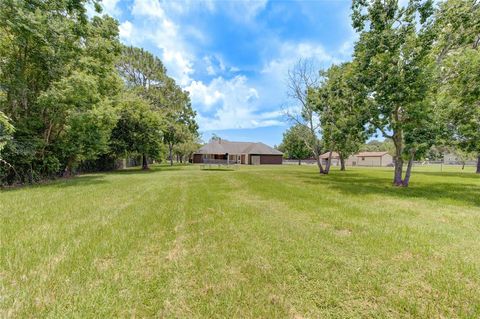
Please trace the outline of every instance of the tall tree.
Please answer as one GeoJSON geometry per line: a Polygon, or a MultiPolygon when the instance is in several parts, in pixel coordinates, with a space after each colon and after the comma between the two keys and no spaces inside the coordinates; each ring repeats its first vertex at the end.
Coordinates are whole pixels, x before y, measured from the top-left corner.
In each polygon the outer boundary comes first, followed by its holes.
{"type": "Polygon", "coordinates": [[[195,113],[192,108],[188,92],[182,90],[174,81],[166,75],[166,70],[161,61],[150,53],[139,48],[129,47],[124,47],[122,57],[117,66],[128,87],[135,91],[152,105],[152,109],[160,114],[163,119],[163,139],[169,150],[169,154],[170,164],[173,165],[173,150],[175,145],[179,143],[185,142],[187,138],[193,134],[197,134],[198,126],[195,121],[195,113]]]}
{"type": "Polygon", "coordinates": [[[439,35],[435,47],[437,66],[438,91],[436,97],[436,101],[440,107],[450,133],[450,140],[465,152],[472,152],[477,154],[477,167],[476,172],[480,175],[480,87],[477,83],[480,83],[480,2],[473,0],[450,0],[441,3],[436,15],[435,30],[439,35]]]}
{"type": "Polygon", "coordinates": [[[326,173],[321,163],[320,157],[322,149],[320,140],[318,136],[321,128],[321,123],[313,105],[309,99],[309,91],[317,87],[320,81],[318,73],[312,60],[304,59],[300,59],[288,72],[287,85],[288,89],[287,94],[295,103],[292,108],[285,108],[285,115],[292,123],[304,126],[310,133],[308,136],[304,136],[304,142],[311,151],[316,159],[320,175],[326,173]]]}
{"type": "MultiPolygon", "coordinates": [[[[13,140],[5,150],[5,156],[16,168],[20,182],[34,180],[56,175],[68,165],[69,158],[87,158],[94,153],[85,151],[93,145],[84,144],[69,148],[67,142],[74,127],[79,129],[81,120],[91,121],[94,113],[98,115],[113,97],[121,86],[113,66],[119,47],[117,22],[109,17],[96,17],[89,21],[86,14],[85,1],[68,2],[59,0],[45,1],[19,1],[8,0],[0,2],[0,91],[0,95],[5,96],[0,101],[0,110],[10,117],[16,129],[13,140]],[[78,91],[70,89],[79,84],[78,91]]],[[[90,142],[87,137],[75,141],[90,142]]],[[[101,132],[108,134],[106,129],[101,132]]]]}
{"type": "Polygon", "coordinates": [[[9,141],[11,141],[14,130],[14,128],[7,117],[1,112],[0,113],[0,172],[4,173],[7,168],[7,170],[12,168],[12,166],[2,158],[2,151],[5,147],[9,141]],[[2,166],[6,166],[7,167],[2,167],[2,166]]]}
{"type": "Polygon", "coordinates": [[[148,101],[134,94],[128,94],[123,97],[119,107],[118,121],[112,131],[110,144],[113,152],[119,156],[123,157],[140,155],[142,158],[142,170],[149,170],[148,157],[158,157],[162,149],[162,119],[158,112],[154,111],[148,101]]]}
{"type": "Polygon", "coordinates": [[[432,47],[431,18],[433,10],[431,1],[412,0],[405,6],[400,6],[396,0],[391,1],[375,0],[371,1],[361,0],[354,0],[352,5],[353,11],[352,17],[354,28],[361,33],[360,38],[355,47],[354,55],[361,81],[366,84],[367,94],[371,101],[369,109],[370,122],[387,137],[393,140],[395,147],[394,161],[395,165],[393,184],[397,186],[408,186],[408,179],[404,181],[403,172],[404,158],[406,154],[412,159],[412,151],[405,149],[405,134],[412,134],[408,130],[425,122],[424,116],[432,112],[430,103],[425,103],[430,83],[429,61],[428,57],[432,47]]]}
{"type": "Polygon", "coordinates": [[[312,156],[312,152],[305,141],[312,138],[311,133],[309,129],[303,125],[296,124],[283,133],[283,140],[278,149],[285,153],[289,159],[294,159],[298,160],[298,164],[301,165],[301,160],[312,156]]]}
{"type": "MultiPolygon", "coordinates": [[[[363,84],[358,82],[353,63],[344,63],[344,64],[331,66],[327,71],[321,72],[322,78],[322,82],[319,88],[311,91],[310,99],[321,119],[322,133],[322,139],[325,145],[331,152],[335,150],[340,155],[341,170],[345,170],[345,159],[358,151],[360,146],[365,142],[367,133],[365,128],[367,123],[366,111],[365,106],[367,101],[363,84]]],[[[329,171],[329,165],[325,170],[329,171]]]]}
{"type": "Polygon", "coordinates": [[[198,125],[195,120],[196,113],[192,108],[190,98],[188,92],[183,90],[170,79],[162,90],[162,103],[165,114],[164,137],[164,142],[168,145],[170,165],[173,165],[173,152],[174,148],[177,144],[193,142],[198,138],[198,125]]]}

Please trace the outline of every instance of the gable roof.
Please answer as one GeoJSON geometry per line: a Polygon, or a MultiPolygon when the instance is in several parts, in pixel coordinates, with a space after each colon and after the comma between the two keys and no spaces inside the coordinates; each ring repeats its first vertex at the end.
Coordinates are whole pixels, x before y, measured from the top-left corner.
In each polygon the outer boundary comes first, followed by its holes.
{"type": "MultiPolygon", "coordinates": [[[[330,154],[330,152],[327,152],[321,155],[320,156],[321,159],[328,159],[330,154]]],[[[336,152],[332,152],[332,158],[339,158],[339,154],[336,152]]]]}
{"type": "Polygon", "coordinates": [[[195,154],[227,154],[225,153],[234,154],[246,154],[269,155],[282,155],[283,153],[265,144],[260,142],[256,143],[254,142],[233,142],[225,140],[215,140],[208,143],[202,146],[195,154]]]}
{"type": "Polygon", "coordinates": [[[378,152],[360,152],[354,156],[361,157],[381,157],[389,153],[385,151],[383,151],[378,152]]]}

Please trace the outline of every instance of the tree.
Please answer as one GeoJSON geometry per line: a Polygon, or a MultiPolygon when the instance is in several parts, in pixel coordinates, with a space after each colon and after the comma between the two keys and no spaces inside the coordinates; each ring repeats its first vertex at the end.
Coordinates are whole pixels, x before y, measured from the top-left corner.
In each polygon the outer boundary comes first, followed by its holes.
{"type": "Polygon", "coordinates": [[[120,104],[118,114],[118,121],[112,131],[110,145],[113,152],[117,155],[123,157],[139,155],[142,156],[142,170],[149,170],[148,161],[149,156],[154,158],[158,156],[162,149],[162,119],[157,112],[155,112],[149,102],[134,94],[129,94],[124,96],[120,104]]]}
{"type": "Polygon", "coordinates": [[[177,155],[181,163],[185,162],[186,163],[191,158],[192,154],[196,152],[199,148],[201,145],[198,137],[194,135],[190,135],[182,142],[175,145],[174,149],[174,153],[177,155]]]}
{"type": "MultiPolygon", "coordinates": [[[[322,139],[326,148],[330,150],[330,154],[335,150],[338,152],[341,164],[341,170],[345,170],[345,159],[359,150],[360,145],[364,143],[366,139],[366,131],[365,127],[367,122],[365,107],[366,96],[362,84],[358,82],[355,73],[354,65],[351,63],[343,63],[345,64],[331,66],[327,71],[321,72],[322,80],[320,87],[315,90],[311,90],[311,94],[310,98],[313,105],[321,120],[322,133],[322,139]]],[[[327,165],[326,170],[328,172],[331,165],[327,165]]],[[[328,164],[332,161],[330,157],[328,164]]]]}
{"type": "Polygon", "coordinates": [[[318,86],[320,80],[318,73],[315,69],[313,61],[306,59],[300,59],[288,72],[287,85],[288,89],[287,94],[289,98],[296,102],[294,107],[285,109],[285,114],[292,123],[304,126],[310,133],[302,137],[306,146],[310,149],[316,159],[320,174],[326,173],[321,163],[320,156],[322,150],[320,140],[318,136],[321,126],[320,120],[315,111],[314,106],[309,99],[309,91],[318,86]]]}
{"type": "Polygon", "coordinates": [[[164,122],[162,126],[163,132],[163,141],[168,146],[170,163],[173,166],[173,150],[175,145],[179,143],[185,142],[187,137],[191,134],[197,134],[198,127],[194,119],[196,114],[192,109],[189,94],[178,86],[173,79],[169,78],[166,74],[166,70],[161,61],[150,53],[139,48],[131,47],[124,47],[122,57],[117,66],[119,71],[129,87],[146,100],[152,105],[152,110],[158,112],[162,117],[164,122]]]}
{"type": "Polygon", "coordinates": [[[297,159],[300,166],[301,164],[301,160],[312,156],[312,152],[305,142],[309,137],[309,135],[311,139],[310,130],[303,125],[296,124],[283,133],[283,139],[281,144],[279,148],[282,152],[286,153],[286,156],[291,159],[297,159]]]}
{"type": "MultiPolygon", "coordinates": [[[[111,109],[100,109],[109,106],[122,85],[114,68],[113,61],[117,58],[119,45],[118,36],[118,22],[106,16],[88,19],[85,6],[88,1],[77,1],[73,3],[57,0],[39,2],[6,0],[0,3],[0,94],[5,98],[0,99],[0,109],[9,117],[16,128],[12,142],[5,148],[5,156],[18,172],[14,177],[8,177],[9,182],[18,182],[31,181],[58,175],[64,167],[73,166],[68,163],[69,159],[78,159],[95,156],[92,148],[96,148],[88,137],[90,130],[80,130],[80,122],[85,120],[92,124],[94,114],[103,114],[111,109]],[[74,130],[77,144],[73,148],[71,136],[74,130]],[[78,138],[81,131],[87,135],[78,138]],[[88,144],[78,144],[79,140],[88,144]]],[[[103,136],[108,135],[108,131],[96,125],[103,136]]]]}
{"type": "MultiPolygon", "coordinates": [[[[14,132],[14,128],[7,117],[1,112],[0,113],[0,164],[6,166],[10,169],[12,168],[11,164],[4,160],[2,156],[2,150],[6,147],[7,143],[11,141],[13,132],[14,132]]],[[[0,172],[4,170],[0,169],[0,172]]]]}
{"type": "Polygon", "coordinates": [[[391,155],[395,154],[395,147],[390,139],[386,139],[382,141],[375,140],[372,140],[361,146],[360,147],[359,151],[375,152],[382,151],[388,152],[391,155]]]}
{"type": "Polygon", "coordinates": [[[435,48],[438,84],[436,99],[450,134],[449,139],[456,145],[461,148],[464,152],[477,154],[477,166],[476,173],[480,174],[480,87],[477,83],[480,83],[480,2],[471,0],[465,1],[450,0],[441,4],[436,14],[435,29],[439,35],[435,48]]]}
{"type": "Polygon", "coordinates": [[[405,140],[406,135],[414,136],[412,129],[421,125],[427,121],[425,116],[432,112],[430,103],[425,103],[428,94],[431,81],[429,63],[429,56],[433,39],[431,29],[431,18],[433,10],[431,1],[412,0],[404,7],[399,6],[397,1],[376,1],[354,0],[352,5],[353,11],[352,17],[354,28],[361,33],[360,38],[355,47],[354,57],[358,67],[358,74],[362,82],[366,85],[367,95],[369,99],[369,111],[370,123],[383,133],[384,137],[391,138],[395,146],[395,152],[394,156],[395,166],[393,184],[397,186],[408,186],[409,179],[404,180],[403,173],[404,156],[408,156],[409,160],[415,156],[415,145],[420,141],[406,145],[405,140]]]}
{"type": "Polygon", "coordinates": [[[184,91],[172,81],[168,81],[168,84],[164,87],[163,94],[164,98],[163,107],[165,114],[164,137],[164,142],[168,145],[169,153],[170,165],[173,165],[173,152],[175,145],[196,140],[198,137],[198,125],[195,120],[196,113],[192,108],[190,98],[188,92],[184,91]]]}

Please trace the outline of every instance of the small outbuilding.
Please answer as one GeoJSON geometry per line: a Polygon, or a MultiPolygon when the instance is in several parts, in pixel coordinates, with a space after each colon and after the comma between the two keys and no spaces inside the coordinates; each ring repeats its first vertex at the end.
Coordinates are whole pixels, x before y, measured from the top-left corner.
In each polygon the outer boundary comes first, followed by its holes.
{"type": "Polygon", "coordinates": [[[233,142],[221,139],[213,140],[201,147],[197,152],[193,154],[192,163],[216,163],[239,164],[255,165],[268,164],[282,164],[283,160],[283,153],[261,142],[233,142]]]}
{"type": "Polygon", "coordinates": [[[347,165],[356,166],[385,167],[389,166],[393,166],[393,157],[387,152],[360,152],[348,158],[347,165]]]}
{"type": "Polygon", "coordinates": [[[327,165],[329,158],[331,161],[331,165],[334,166],[340,166],[340,157],[338,153],[333,151],[330,158],[330,152],[323,153],[325,154],[320,155],[320,160],[321,158],[322,165],[327,165]]]}
{"type": "MultiPolygon", "coordinates": [[[[380,167],[393,166],[393,157],[387,152],[359,152],[359,153],[352,155],[346,159],[345,164],[348,166],[359,166],[380,167]]],[[[331,166],[340,166],[340,155],[336,152],[332,152],[331,157],[331,166]]],[[[327,152],[319,156],[323,165],[327,164],[330,157],[330,152],[327,152]]]]}

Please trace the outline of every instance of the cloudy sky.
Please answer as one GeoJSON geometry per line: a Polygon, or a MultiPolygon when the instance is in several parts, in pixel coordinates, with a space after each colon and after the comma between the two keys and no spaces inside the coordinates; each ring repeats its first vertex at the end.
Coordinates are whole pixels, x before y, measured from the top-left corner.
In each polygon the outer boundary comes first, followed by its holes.
{"type": "Polygon", "coordinates": [[[290,104],[286,96],[285,82],[287,70],[300,58],[314,58],[320,67],[327,67],[331,64],[350,59],[355,34],[350,24],[350,0],[306,0],[302,1],[286,0],[282,1],[252,0],[176,0],[170,1],[148,0],[103,0],[104,11],[119,20],[121,42],[145,48],[162,59],[170,75],[190,94],[204,140],[208,140],[213,133],[230,140],[259,141],[272,145],[280,143],[283,133],[289,126],[282,113],[282,107],[290,104]]]}

